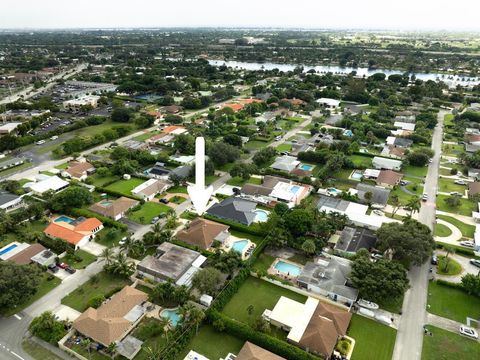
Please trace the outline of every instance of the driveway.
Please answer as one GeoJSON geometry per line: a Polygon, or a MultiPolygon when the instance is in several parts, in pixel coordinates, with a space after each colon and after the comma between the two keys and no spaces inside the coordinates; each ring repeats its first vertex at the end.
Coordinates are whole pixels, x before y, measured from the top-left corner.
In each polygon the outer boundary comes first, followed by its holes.
{"type": "Polygon", "coordinates": [[[451,244],[454,245],[458,245],[458,239],[459,241],[462,237],[462,233],[457,227],[450,223],[441,219],[436,219],[437,224],[441,224],[447,227],[451,230],[452,233],[448,236],[445,237],[435,236],[435,241],[438,241],[451,244]]]}
{"type": "Polygon", "coordinates": [[[82,251],[83,250],[91,254],[96,256],[100,256],[105,248],[107,248],[103,245],[99,244],[94,241],[91,241],[82,247],[82,251]]]}
{"type": "MultiPolygon", "coordinates": [[[[460,274],[451,276],[441,275],[435,274],[436,278],[456,283],[460,283],[463,275],[470,274],[476,275],[480,273],[480,268],[473,265],[469,262],[471,259],[457,254],[450,254],[449,257],[458,262],[461,266],[463,270],[460,274]]],[[[436,255],[444,255],[447,254],[443,251],[436,251],[436,255]]]]}

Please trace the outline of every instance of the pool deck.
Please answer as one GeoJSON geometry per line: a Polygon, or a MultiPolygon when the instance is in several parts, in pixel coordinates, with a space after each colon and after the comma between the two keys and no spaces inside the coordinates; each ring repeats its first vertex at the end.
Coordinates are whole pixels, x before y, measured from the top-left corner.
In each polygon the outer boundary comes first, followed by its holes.
{"type": "Polygon", "coordinates": [[[303,267],[301,264],[300,264],[281,258],[276,258],[271,265],[267,271],[268,274],[287,280],[295,284],[296,284],[296,282],[297,276],[287,274],[275,268],[276,264],[281,261],[287,264],[290,264],[294,266],[299,267],[302,271],[303,267]]]}
{"type": "Polygon", "coordinates": [[[250,256],[245,254],[246,250],[252,246],[256,247],[256,244],[251,241],[252,240],[237,237],[232,235],[230,235],[227,240],[223,243],[222,248],[225,252],[229,252],[233,250],[233,246],[235,242],[240,241],[247,241],[247,245],[244,248],[241,254],[242,260],[245,260],[250,256]]]}

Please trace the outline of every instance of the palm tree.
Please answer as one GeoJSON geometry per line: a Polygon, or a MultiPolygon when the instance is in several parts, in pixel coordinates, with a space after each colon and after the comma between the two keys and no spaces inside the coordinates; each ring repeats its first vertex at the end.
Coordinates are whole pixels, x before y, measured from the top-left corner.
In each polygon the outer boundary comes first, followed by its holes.
{"type": "Polygon", "coordinates": [[[113,359],[116,355],[116,350],[118,346],[116,342],[111,342],[107,348],[107,350],[110,355],[111,359],[113,359]]]}
{"type": "Polygon", "coordinates": [[[146,360],[156,360],[160,359],[162,351],[160,347],[156,346],[151,347],[149,346],[147,347],[145,347],[146,355],[146,360]]]}
{"type": "Polygon", "coordinates": [[[112,263],[112,271],[113,273],[121,276],[128,277],[133,274],[135,266],[134,263],[128,260],[125,254],[121,253],[118,253],[114,258],[115,260],[116,261],[112,263]]]}
{"type": "Polygon", "coordinates": [[[444,272],[447,273],[448,271],[448,267],[450,260],[449,255],[455,253],[455,249],[452,246],[446,245],[443,247],[446,253],[444,259],[444,272]]]}
{"type": "Polygon", "coordinates": [[[169,332],[173,325],[170,319],[166,317],[162,317],[161,315],[160,320],[160,326],[167,341],[168,343],[169,332]]]}
{"type": "Polygon", "coordinates": [[[159,223],[156,223],[152,228],[153,236],[154,240],[154,244],[160,244],[162,239],[161,235],[162,231],[162,228],[159,223]]]}
{"type": "Polygon", "coordinates": [[[195,325],[196,327],[196,334],[198,334],[198,328],[201,323],[205,317],[205,313],[199,308],[194,306],[193,311],[191,311],[189,315],[191,324],[195,325]]]}
{"type": "Polygon", "coordinates": [[[81,341],[81,345],[87,349],[89,355],[89,359],[91,359],[91,349],[90,344],[91,346],[91,340],[88,338],[86,338],[81,341]]]}
{"type": "Polygon", "coordinates": [[[169,230],[163,230],[160,235],[162,242],[170,242],[172,240],[173,236],[173,232],[169,230]]]}
{"type": "Polygon", "coordinates": [[[101,254],[100,257],[101,258],[105,260],[106,265],[110,265],[114,252],[113,254],[113,249],[107,247],[103,249],[101,254]]]}
{"type": "Polygon", "coordinates": [[[132,249],[133,244],[133,240],[129,235],[125,240],[120,246],[120,248],[121,250],[126,252],[127,256],[129,253],[132,249]]]}
{"type": "Polygon", "coordinates": [[[392,207],[393,207],[391,217],[393,218],[398,210],[401,206],[401,204],[398,195],[394,194],[393,194],[390,199],[392,207]]]}
{"type": "Polygon", "coordinates": [[[410,212],[410,217],[411,217],[413,213],[418,212],[420,209],[420,198],[417,196],[412,196],[405,206],[410,212]]]}

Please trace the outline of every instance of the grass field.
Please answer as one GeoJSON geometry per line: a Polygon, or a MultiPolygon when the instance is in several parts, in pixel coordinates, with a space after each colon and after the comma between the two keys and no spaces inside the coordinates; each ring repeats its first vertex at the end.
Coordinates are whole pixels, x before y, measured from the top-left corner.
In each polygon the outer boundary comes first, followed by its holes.
{"type": "Polygon", "coordinates": [[[127,180],[123,180],[123,179],[116,182],[107,186],[106,189],[108,190],[117,192],[122,194],[126,196],[132,196],[131,191],[133,189],[141,184],[145,182],[145,180],[137,178],[132,177],[131,179],[127,180]]]}
{"type": "Polygon", "coordinates": [[[421,167],[413,166],[406,166],[402,167],[402,172],[406,175],[421,177],[422,177],[426,176],[428,169],[428,167],[426,166],[421,167]]]}
{"type": "Polygon", "coordinates": [[[275,257],[262,253],[257,259],[253,265],[254,272],[255,271],[267,271],[275,259],[275,257]]]}
{"type": "Polygon", "coordinates": [[[153,218],[158,216],[163,213],[165,213],[171,209],[169,206],[159,203],[150,202],[146,202],[141,206],[139,210],[130,212],[128,214],[128,218],[138,223],[145,224],[150,224],[153,218]]]}
{"type": "Polygon", "coordinates": [[[435,236],[444,237],[450,236],[452,233],[452,231],[446,226],[442,224],[437,223],[435,226],[434,233],[435,236]]]}
{"type": "Polygon", "coordinates": [[[290,144],[285,143],[278,145],[276,148],[277,151],[282,152],[287,151],[291,151],[292,149],[292,145],[290,144]]]}
{"type": "Polygon", "coordinates": [[[22,347],[24,351],[30,355],[33,359],[38,360],[62,360],[62,359],[52,352],[41,346],[29,339],[25,339],[22,343],[22,347]]]}
{"type": "Polygon", "coordinates": [[[353,162],[356,168],[367,168],[372,166],[372,157],[355,154],[356,155],[350,155],[349,157],[353,162]]]}
{"type": "Polygon", "coordinates": [[[252,141],[247,142],[244,146],[245,149],[252,150],[256,150],[261,149],[267,146],[268,146],[269,143],[268,142],[252,140],[252,141]]]}
{"type": "Polygon", "coordinates": [[[128,232],[116,229],[108,228],[108,227],[103,229],[98,233],[97,234],[94,241],[102,245],[109,247],[117,246],[119,241],[128,234],[126,233],[128,232]]]}
{"type": "Polygon", "coordinates": [[[69,306],[81,312],[86,311],[88,301],[94,297],[105,295],[117,288],[120,289],[131,283],[128,279],[121,278],[101,271],[100,273],[79,287],[61,300],[62,304],[69,306]]]}
{"type": "Polygon", "coordinates": [[[112,175],[112,176],[101,177],[97,174],[92,174],[94,175],[89,176],[90,181],[92,181],[92,185],[93,185],[97,187],[102,187],[107,183],[111,182],[115,180],[119,180],[119,177],[117,176],[112,175]]]}
{"type": "Polygon", "coordinates": [[[430,282],[428,289],[428,298],[427,302],[429,306],[428,311],[431,313],[460,322],[465,323],[467,317],[476,318],[480,318],[480,298],[469,295],[461,290],[440,285],[435,282],[430,282]]]}
{"type": "Polygon", "coordinates": [[[480,359],[480,343],[466,337],[432,326],[427,326],[428,330],[432,332],[433,336],[424,336],[422,355],[421,360],[449,360],[472,359],[480,359]]]}
{"type": "Polygon", "coordinates": [[[478,205],[472,201],[468,199],[460,198],[460,205],[457,207],[451,207],[447,205],[445,201],[450,195],[443,195],[439,194],[437,197],[436,205],[437,203],[437,209],[443,211],[455,214],[465,215],[466,216],[471,216],[472,211],[475,211],[478,205]]]}
{"type": "Polygon", "coordinates": [[[464,150],[464,146],[459,144],[445,144],[443,145],[442,154],[446,156],[458,157],[464,150]]]}
{"type": "Polygon", "coordinates": [[[164,347],[166,342],[166,338],[163,334],[159,334],[154,336],[150,333],[149,329],[157,323],[158,325],[159,320],[152,318],[147,318],[145,317],[133,332],[132,335],[145,343],[142,344],[142,349],[135,358],[135,360],[145,360],[149,359],[149,355],[146,349],[147,347],[160,349],[164,347]]]}
{"type": "Polygon", "coordinates": [[[24,163],[17,166],[13,167],[0,171],[0,177],[3,177],[26,169],[32,166],[32,163],[30,162],[24,162],[24,163]]]}
{"type": "Polygon", "coordinates": [[[353,314],[347,334],[356,341],[351,360],[391,360],[394,346],[396,337],[396,330],[369,319],[363,317],[359,315],[353,314]]]}
{"type": "Polygon", "coordinates": [[[243,186],[245,183],[249,183],[259,185],[262,183],[262,180],[259,178],[250,177],[250,179],[246,180],[240,177],[234,177],[230,179],[227,182],[228,185],[239,187],[243,186]]]}
{"type": "Polygon", "coordinates": [[[455,192],[459,192],[463,194],[464,194],[467,187],[462,185],[455,184],[454,181],[455,180],[440,178],[438,182],[439,184],[439,191],[442,192],[448,192],[446,193],[455,192]]]}
{"type": "Polygon", "coordinates": [[[83,269],[96,260],[95,256],[83,250],[80,249],[75,251],[75,255],[79,256],[82,260],[79,262],[75,261],[74,256],[69,256],[68,254],[61,258],[59,259],[63,262],[67,263],[76,269],[83,269]]]}
{"type": "Polygon", "coordinates": [[[266,308],[272,310],[281,296],[285,296],[289,298],[303,303],[306,301],[306,297],[304,296],[270,283],[250,276],[239,289],[235,295],[225,307],[223,311],[226,315],[236,320],[247,323],[251,319],[261,315],[266,308]],[[248,305],[253,305],[253,313],[250,317],[247,310],[248,305]]]}
{"type": "Polygon", "coordinates": [[[182,193],[187,194],[188,192],[186,187],[182,186],[173,186],[166,191],[169,193],[182,193]]]}
{"type": "Polygon", "coordinates": [[[42,275],[41,281],[36,293],[30,298],[26,301],[20,304],[14,308],[8,309],[1,309],[0,313],[6,316],[10,316],[19,312],[23,310],[38,300],[57,286],[61,283],[60,279],[54,276],[52,280],[48,280],[51,274],[45,272],[42,275]]]}
{"type": "Polygon", "coordinates": [[[475,226],[467,224],[455,218],[449,216],[443,215],[437,215],[438,218],[448,222],[455,226],[461,231],[463,236],[465,237],[472,238],[474,237],[475,227],[475,226]]]}

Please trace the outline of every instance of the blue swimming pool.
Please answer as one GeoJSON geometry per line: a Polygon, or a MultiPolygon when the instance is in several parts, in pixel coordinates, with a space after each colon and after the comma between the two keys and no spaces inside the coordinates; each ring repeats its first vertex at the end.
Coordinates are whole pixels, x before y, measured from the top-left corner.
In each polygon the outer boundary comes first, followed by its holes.
{"type": "Polygon", "coordinates": [[[53,221],[56,222],[62,222],[71,223],[75,220],[71,218],[64,215],[62,215],[58,217],[53,221]]]}
{"type": "Polygon", "coordinates": [[[291,276],[299,276],[301,272],[301,267],[296,265],[279,260],[275,265],[274,268],[279,271],[291,276]]]}
{"type": "Polygon", "coordinates": [[[9,246],[0,251],[0,256],[1,256],[16,248],[18,246],[17,244],[13,244],[9,246]]]}
{"type": "Polygon", "coordinates": [[[240,241],[235,241],[233,244],[232,249],[240,253],[243,253],[243,251],[247,245],[249,241],[247,240],[238,240],[240,241]]]}
{"type": "Polygon", "coordinates": [[[361,181],[362,177],[363,177],[363,173],[360,171],[353,171],[350,177],[350,178],[354,180],[361,181]]]}
{"type": "Polygon", "coordinates": [[[315,167],[312,165],[306,164],[302,164],[298,167],[302,170],[306,171],[310,171],[315,167]]]}
{"type": "Polygon", "coordinates": [[[291,192],[295,194],[300,190],[300,186],[295,185],[291,187],[290,190],[291,192]]]}
{"type": "Polygon", "coordinates": [[[181,319],[181,317],[178,313],[177,310],[173,310],[165,309],[167,310],[163,310],[160,314],[163,318],[168,318],[170,321],[172,326],[175,327],[177,326],[181,319]]]}
{"type": "Polygon", "coordinates": [[[254,211],[256,214],[255,221],[258,222],[266,222],[268,219],[268,212],[263,210],[258,209],[254,211]]]}

